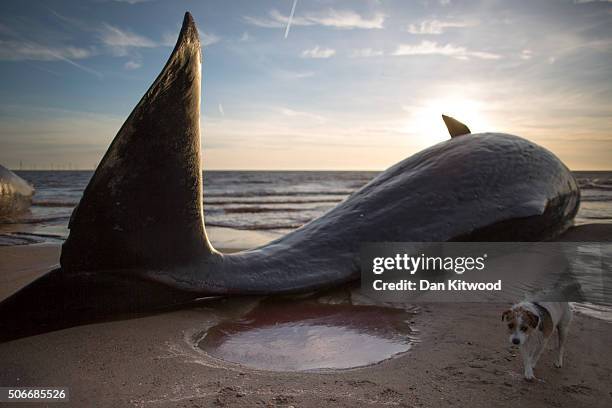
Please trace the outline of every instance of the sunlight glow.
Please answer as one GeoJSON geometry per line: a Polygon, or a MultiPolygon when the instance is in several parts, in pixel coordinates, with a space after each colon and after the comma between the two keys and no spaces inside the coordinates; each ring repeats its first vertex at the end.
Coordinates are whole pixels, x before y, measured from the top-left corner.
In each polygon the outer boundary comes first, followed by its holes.
{"type": "Polygon", "coordinates": [[[462,98],[460,97],[451,96],[447,97],[434,98],[427,101],[421,105],[410,107],[403,107],[404,110],[409,113],[409,117],[405,119],[402,131],[409,134],[413,141],[413,146],[426,147],[445,140],[449,139],[449,134],[441,117],[442,114],[448,115],[460,121],[468,126],[473,133],[492,131],[493,127],[490,123],[482,103],[477,100],[462,98]]]}

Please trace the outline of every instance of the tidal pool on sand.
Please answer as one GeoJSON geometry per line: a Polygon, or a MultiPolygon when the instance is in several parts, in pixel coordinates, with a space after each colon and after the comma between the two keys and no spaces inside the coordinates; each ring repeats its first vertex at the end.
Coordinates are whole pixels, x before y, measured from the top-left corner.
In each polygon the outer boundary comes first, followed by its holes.
{"type": "Polygon", "coordinates": [[[404,310],[373,306],[334,305],[322,304],[312,301],[266,301],[239,319],[223,322],[209,329],[198,344],[201,349],[213,357],[257,369],[281,371],[299,371],[323,369],[344,369],[374,364],[408,350],[415,339],[409,323],[414,314],[404,310]]]}

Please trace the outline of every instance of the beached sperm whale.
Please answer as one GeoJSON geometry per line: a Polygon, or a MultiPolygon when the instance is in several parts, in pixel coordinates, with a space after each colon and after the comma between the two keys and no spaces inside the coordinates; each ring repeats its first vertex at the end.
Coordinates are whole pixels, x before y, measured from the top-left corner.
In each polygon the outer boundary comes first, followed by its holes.
{"type": "Polygon", "coordinates": [[[7,221],[13,221],[17,216],[30,208],[33,194],[35,190],[29,183],[5,167],[0,164],[0,222],[7,221]]]}
{"type": "Polygon", "coordinates": [[[29,317],[40,320],[40,310],[48,321],[55,310],[77,312],[85,316],[154,307],[183,302],[204,295],[293,293],[330,287],[357,279],[359,275],[359,249],[362,242],[477,240],[543,240],[557,236],[570,226],[579,206],[579,190],[575,179],[563,163],[548,150],[520,137],[498,133],[469,134],[467,126],[444,119],[453,138],[417,153],[386,170],[330,211],[300,228],[262,247],[233,254],[221,254],[213,248],[206,235],[203,203],[202,162],[200,154],[200,94],[201,52],[196,27],[190,15],[186,14],[178,41],[165,67],[122,126],[95,172],[70,220],[70,235],[62,247],[61,266],[0,304],[0,318],[6,318],[12,312],[21,318],[31,310],[29,317]]]}

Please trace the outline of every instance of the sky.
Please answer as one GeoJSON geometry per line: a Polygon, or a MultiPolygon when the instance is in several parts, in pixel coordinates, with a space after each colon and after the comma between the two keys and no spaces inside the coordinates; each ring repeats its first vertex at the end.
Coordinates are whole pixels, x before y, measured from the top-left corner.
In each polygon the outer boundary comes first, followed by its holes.
{"type": "Polygon", "coordinates": [[[416,152],[449,138],[440,116],[450,114],[468,125],[473,133],[490,131],[518,134],[551,150],[573,170],[612,169],[612,2],[579,0],[493,1],[428,0],[415,1],[369,0],[359,1],[297,0],[291,25],[287,27],[295,0],[256,1],[150,0],[1,1],[0,2],[0,163],[8,167],[94,169],[122,124],[162,68],[176,40],[185,10],[191,12],[198,26],[203,45],[201,134],[205,169],[382,170],[416,152]]]}

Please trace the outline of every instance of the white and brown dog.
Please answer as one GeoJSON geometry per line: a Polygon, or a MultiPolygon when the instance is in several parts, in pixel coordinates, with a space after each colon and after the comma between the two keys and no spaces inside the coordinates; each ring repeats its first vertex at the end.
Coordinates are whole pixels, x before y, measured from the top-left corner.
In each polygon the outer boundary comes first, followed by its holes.
{"type": "Polygon", "coordinates": [[[554,366],[561,367],[563,363],[564,348],[572,316],[572,312],[567,302],[521,302],[502,313],[502,321],[507,322],[507,327],[510,335],[509,339],[512,344],[519,346],[524,366],[524,378],[530,381],[534,379],[533,369],[556,327],[558,334],[558,356],[554,366]]]}

